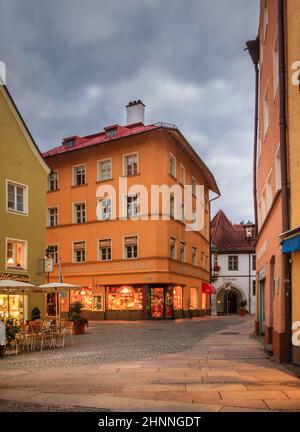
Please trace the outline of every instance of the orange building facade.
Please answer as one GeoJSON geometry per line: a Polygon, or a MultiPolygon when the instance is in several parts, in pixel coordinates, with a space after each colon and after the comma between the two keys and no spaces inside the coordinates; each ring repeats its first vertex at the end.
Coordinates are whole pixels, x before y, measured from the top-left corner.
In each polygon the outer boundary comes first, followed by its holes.
{"type": "MultiPolygon", "coordinates": [[[[139,100],[127,106],[128,126],[114,125],[97,134],[85,137],[71,137],[64,140],[62,145],[45,153],[45,158],[51,169],[47,198],[47,235],[48,253],[54,257],[54,272],[49,274],[49,281],[57,281],[62,275],[64,282],[83,286],[78,290],[61,297],[61,310],[66,313],[70,303],[79,300],[85,305],[85,316],[90,319],[125,319],[190,317],[206,314],[210,308],[210,295],[203,293],[202,286],[210,283],[210,213],[209,190],[220,194],[212,174],[176,127],[162,124],[144,126],[143,121],[143,104],[139,100]],[[180,221],[173,217],[175,198],[172,192],[168,199],[171,215],[170,220],[165,220],[161,193],[156,217],[150,215],[152,185],[178,185],[183,190],[184,184],[191,184],[194,191],[196,185],[204,185],[204,222],[201,230],[187,231],[184,216],[180,221]],[[148,211],[139,200],[141,188],[148,192],[148,211]],[[127,189],[120,191],[120,181],[127,181],[127,189]]],[[[54,315],[54,299],[49,294],[47,308],[48,315],[54,315]]],[[[193,194],[193,208],[196,209],[196,198],[193,194]]]]}
{"type": "Polygon", "coordinates": [[[299,27],[299,2],[286,2],[282,0],[260,0],[260,11],[259,30],[256,40],[247,42],[247,47],[254,63],[257,74],[257,91],[258,123],[257,144],[254,148],[255,169],[257,174],[254,178],[254,198],[256,202],[258,234],[256,244],[257,270],[257,279],[258,287],[257,294],[256,333],[264,336],[267,349],[273,353],[275,360],[281,362],[292,361],[299,362],[299,346],[292,348],[292,304],[294,310],[299,309],[294,294],[298,289],[297,277],[291,278],[291,269],[296,273],[298,266],[291,256],[290,251],[297,253],[298,247],[288,249],[295,233],[290,229],[299,226],[299,217],[293,218],[294,210],[299,208],[299,201],[294,192],[298,189],[299,180],[297,180],[297,189],[294,188],[293,173],[292,168],[298,166],[299,141],[295,126],[291,121],[297,116],[299,88],[291,83],[292,60],[298,60],[297,53],[299,45],[296,31],[299,27]]]}

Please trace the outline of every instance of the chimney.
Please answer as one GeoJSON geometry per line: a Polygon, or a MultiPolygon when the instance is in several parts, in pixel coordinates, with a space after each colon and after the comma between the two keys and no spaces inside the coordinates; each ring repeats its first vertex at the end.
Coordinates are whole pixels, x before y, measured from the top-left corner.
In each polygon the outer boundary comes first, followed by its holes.
{"type": "Polygon", "coordinates": [[[145,106],[141,100],[130,101],[126,107],[127,117],[127,125],[129,125],[137,123],[144,123],[145,117],[144,119],[145,106]]]}

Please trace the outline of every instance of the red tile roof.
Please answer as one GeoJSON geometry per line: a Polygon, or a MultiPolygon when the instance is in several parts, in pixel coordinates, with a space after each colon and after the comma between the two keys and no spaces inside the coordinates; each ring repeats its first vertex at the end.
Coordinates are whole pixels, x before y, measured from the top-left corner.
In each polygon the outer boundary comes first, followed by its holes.
{"type": "Polygon", "coordinates": [[[254,246],[255,242],[254,237],[250,242],[250,250],[249,247],[249,242],[246,238],[245,229],[243,223],[239,224],[234,224],[230,221],[222,210],[218,210],[220,211],[216,214],[211,223],[211,239],[213,244],[217,247],[219,252],[254,252],[255,250],[254,246]]]}
{"type": "Polygon", "coordinates": [[[105,130],[101,132],[83,137],[76,136],[72,136],[64,139],[62,145],[55,147],[52,149],[43,153],[43,157],[47,157],[58,154],[76,150],[86,147],[117,139],[123,137],[139,133],[153,129],[159,128],[159,126],[153,125],[145,125],[142,123],[138,123],[127,126],[114,125],[109,127],[104,127],[105,130]],[[106,132],[114,128],[118,129],[116,135],[112,136],[107,135],[106,132]],[[72,140],[76,141],[72,147],[65,146],[65,143],[72,140]]]}
{"type": "Polygon", "coordinates": [[[220,192],[215,179],[212,173],[197,153],[182,134],[177,127],[173,124],[159,122],[151,125],[144,125],[143,123],[139,123],[123,126],[117,124],[109,127],[105,127],[103,131],[95,134],[82,137],[76,136],[72,136],[64,139],[62,145],[56,147],[42,154],[45,158],[84,148],[130,136],[148,131],[162,129],[166,131],[184,151],[188,156],[196,164],[206,180],[209,189],[220,196],[220,192]],[[108,133],[113,129],[116,129],[116,134],[112,135],[108,133]],[[74,141],[72,145],[70,145],[70,141],[74,141]]]}

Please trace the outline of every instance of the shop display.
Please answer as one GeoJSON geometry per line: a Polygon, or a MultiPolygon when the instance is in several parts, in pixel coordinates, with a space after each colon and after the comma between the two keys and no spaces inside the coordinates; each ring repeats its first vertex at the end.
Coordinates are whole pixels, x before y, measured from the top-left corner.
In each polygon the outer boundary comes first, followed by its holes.
{"type": "MultiPolygon", "coordinates": [[[[10,315],[17,319],[21,321],[24,319],[24,312],[23,295],[10,295],[9,297],[10,315]]],[[[0,297],[0,317],[3,316],[7,316],[8,305],[7,300],[8,302],[8,298],[6,294],[1,294],[0,297]]]]}
{"type": "Polygon", "coordinates": [[[108,287],[107,300],[107,306],[108,310],[142,310],[142,288],[134,288],[130,286],[123,286],[121,287],[108,287]]]}
{"type": "Polygon", "coordinates": [[[183,304],[182,287],[180,286],[175,286],[173,290],[173,294],[174,310],[182,310],[183,308],[183,304]]]}
{"type": "Polygon", "coordinates": [[[151,288],[151,317],[154,318],[163,318],[164,314],[164,288],[151,288]]]}

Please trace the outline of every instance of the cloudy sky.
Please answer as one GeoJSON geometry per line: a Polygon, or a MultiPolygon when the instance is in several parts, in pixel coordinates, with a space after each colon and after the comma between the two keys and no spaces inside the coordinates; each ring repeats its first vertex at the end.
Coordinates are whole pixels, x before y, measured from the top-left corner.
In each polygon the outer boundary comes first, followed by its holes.
{"type": "Polygon", "coordinates": [[[146,123],[161,121],[175,123],[215,174],[222,196],[214,205],[213,213],[222,208],[235,223],[252,217],[252,160],[254,73],[249,56],[243,50],[246,41],[255,37],[258,26],[258,0],[26,0],[0,0],[0,59],[7,64],[7,84],[28,126],[41,149],[45,150],[60,144],[63,137],[77,134],[84,135],[99,131],[105,126],[116,123],[125,124],[125,106],[130,99],[142,99],[146,106],[146,123]]]}

